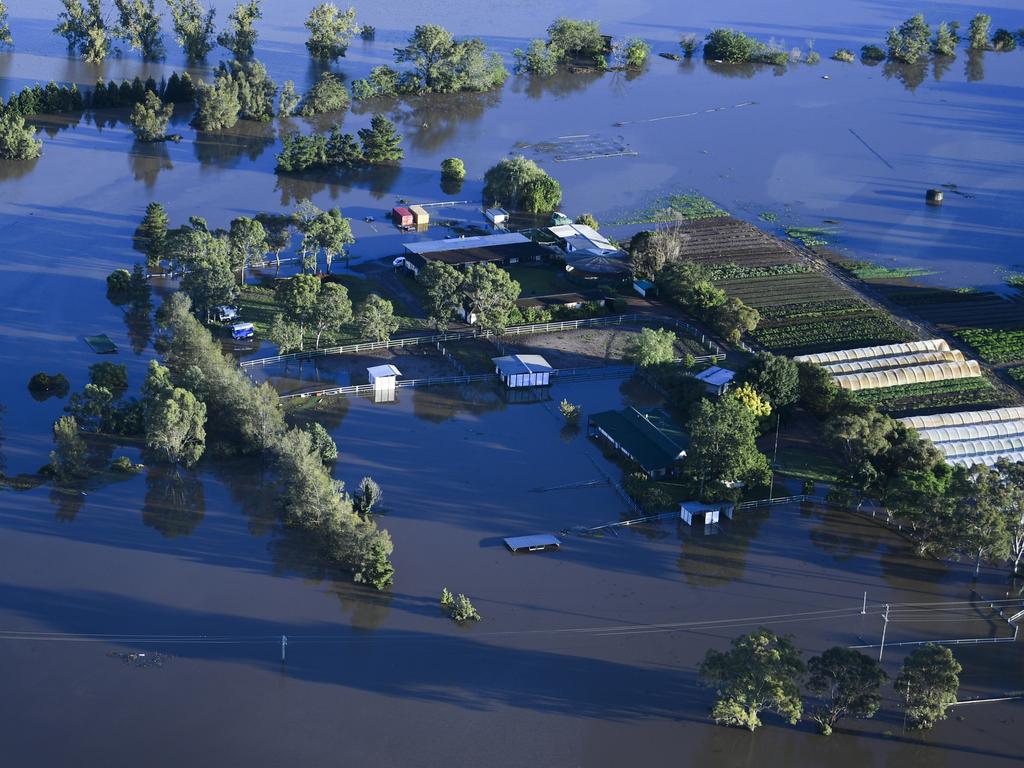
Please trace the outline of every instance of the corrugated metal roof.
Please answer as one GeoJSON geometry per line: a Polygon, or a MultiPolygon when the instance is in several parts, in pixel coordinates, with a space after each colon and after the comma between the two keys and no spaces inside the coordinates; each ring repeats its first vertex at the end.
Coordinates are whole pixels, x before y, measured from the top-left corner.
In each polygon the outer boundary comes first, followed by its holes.
{"type": "Polygon", "coordinates": [[[491,235],[485,235],[438,240],[431,240],[405,243],[404,247],[408,252],[420,255],[449,251],[491,247],[496,246],[522,244],[531,242],[528,238],[520,233],[500,233],[491,235]]]}
{"type": "Polygon", "coordinates": [[[658,409],[652,409],[642,412],[631,407],[621,411],[610,411],[593,414],[589,419],[589,423],[598,426],[617,443],[644,469],[650,472],[668,468],[685,453],[689,438],[673,423],[668,415],[658,409]]]}
{"type": "Polygon", "coordinates": [[[552,548],[560,548],[561,541],[555,536],[548,534],[533,535],[514,537],[508,537],[504,539],[506,545],[512,552],[523,551],[534,551],[552,548]]]}
{"type": "Polygon", "coordinates": [[[554,369],[542,356],[533,354],[511,355],[491,359],[503,375],[508,376],[520,374],[549,372],[554,369]]]}
{"type": "Polygon", "coordinates": [[[695,378],[707,384],[714,386],[720,386],[730,383],[734,379],[736,375],[734,371],[714,366],[712,366],[697,374],[695,378]]]}
{"type": "Polygon", "coordinates": [[[377,366],[367,368],[367,370],[370,375],[375,377],[398,376],[402,375],[399,369],[396,366],[389,364],[377,366]]]}

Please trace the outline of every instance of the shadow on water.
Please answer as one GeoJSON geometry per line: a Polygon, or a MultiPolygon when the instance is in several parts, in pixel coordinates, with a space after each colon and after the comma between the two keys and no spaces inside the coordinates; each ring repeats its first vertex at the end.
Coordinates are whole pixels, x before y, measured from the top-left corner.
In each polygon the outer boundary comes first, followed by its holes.
{"type": "Polygon", "coordinates": [[[302,173],[276,174],[275,189],[279,192],[281,205],[287,207],[292,206],[305,199],[310,199],[326,190],[331,200],[336,201],[356,187],[367,189],[374,198],[381,199],[391,192],[403,172],[400,165],[375,165],[364,167],[344,169],[340,171],[310,171],[302,173]]]}
{"type": "Polygon", "coordinates": [[[414,97],[395,105],[394,118],[407,142],[416,150],[432,152],[451,142],[463,127],[479,121],[488,109],[499,107],[503,93],[499,91],[476,93],[442,94],[414,97]]]}
{"type": "Polygon", "coordinates": [[[913,64],[908,64],[889,60],[884,63],[882,71],[884,79],[894,79],[899,82],[909,91],[913,92],[927,79],[928,71],[928,62],[926,58],[913,64]]]}
{"type": "Polygon", "coordinates": [[[238,122],[233,128],[215,132],[207,132],[197,131],[193,147],[196,158],[201,165],[222,168],[235,168],[243,158],[255,162],[276,140],[276,133],[273,124],[243,120],[238,122]]]}
{"type": "Polygon", "coordinates": [[[442,385],[423,388],[413,388],[411,392],[414,417],[423,421],[438,424],[451,420],[461,413],[477,416],[490,412],[503,410],[509,405],[496,386],[480,385],[442,385]]]}

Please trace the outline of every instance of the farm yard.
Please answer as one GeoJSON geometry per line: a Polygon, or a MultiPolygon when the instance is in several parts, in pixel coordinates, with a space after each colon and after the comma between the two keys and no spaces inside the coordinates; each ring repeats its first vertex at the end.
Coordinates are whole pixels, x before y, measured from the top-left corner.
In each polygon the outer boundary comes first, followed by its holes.
{"type": "Polygon", "coordinates": [[[746,223],[730,218],[716,218],[683,225],[683,256],[704,266],[718,287],[759,311],[762,320],[752,335],[753,340],[770,351],[789,355],[913,340],[917,336],[898,323],[887,313],[872,306],[854,291],[821,271],[791,244],[769,235],[746,223]]]}

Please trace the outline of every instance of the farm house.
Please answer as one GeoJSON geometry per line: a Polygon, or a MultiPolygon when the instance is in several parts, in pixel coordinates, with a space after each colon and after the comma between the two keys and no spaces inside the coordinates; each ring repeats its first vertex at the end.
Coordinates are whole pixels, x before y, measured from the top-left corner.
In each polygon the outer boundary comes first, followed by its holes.
{"type": "Polygon", "coordinates": [[[517,355],[493,358],[497,373],[507,388],[511,389],[528,387],[545,386],[550,385],[550,375],[553,369],[547,361],[540,355],[517,355]]]}
{"type": "Polygon", "coordinates": [[[415,275],[430,261],[441,261],[459,268],[481,263],[510,264],[529,261],[537,261],[551,252],[520,233],[501,233],[490,235],[414,242],[403,244],[406,252],[404,266],[415,275]]]}

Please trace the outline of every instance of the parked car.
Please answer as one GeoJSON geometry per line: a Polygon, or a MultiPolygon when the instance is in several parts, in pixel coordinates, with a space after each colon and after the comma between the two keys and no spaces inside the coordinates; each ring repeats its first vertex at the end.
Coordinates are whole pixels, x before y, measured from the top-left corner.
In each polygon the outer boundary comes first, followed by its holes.
{"type": "Polygon", "coordinates": [[[221,323],[230,323],[237,320],[239,311],[238,308],[226,305],[216,306],[214,312],[216,320],[221,323]]]}
{"type": "Polygon", "coordinates": [[[250,338],[254,336],[254,325],[250,322],[246,322],[242,323],[237,323],[231,326],[230,326],[232,338],[236,340],[250,338]]]}

